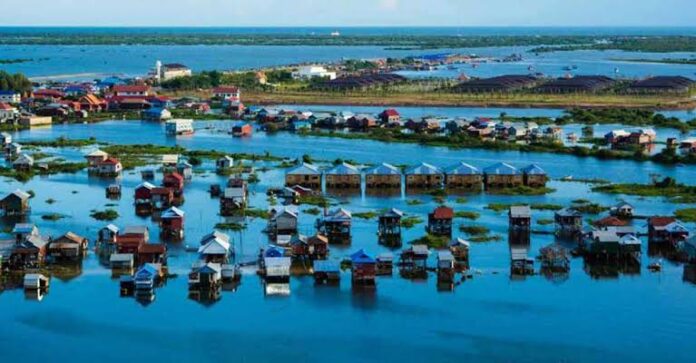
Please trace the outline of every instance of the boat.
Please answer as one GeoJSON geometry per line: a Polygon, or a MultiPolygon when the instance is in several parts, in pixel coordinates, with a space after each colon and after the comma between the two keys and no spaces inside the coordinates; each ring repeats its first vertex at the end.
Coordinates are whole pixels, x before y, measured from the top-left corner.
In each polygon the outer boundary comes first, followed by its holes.
{"type": "Polygon", "coordinates": [[[569,181],[573,180],[573,176],[571,175],[567,175],[569,176],[565,176],[560,179],[564,181],[569,181]]]}
{"type": "Polygon", "coordinates": [[[661,262],[659,261],[655,262],[654,262],[648,265],[648,270],[652,272],[660,272],[661,270],[661,262]]]}

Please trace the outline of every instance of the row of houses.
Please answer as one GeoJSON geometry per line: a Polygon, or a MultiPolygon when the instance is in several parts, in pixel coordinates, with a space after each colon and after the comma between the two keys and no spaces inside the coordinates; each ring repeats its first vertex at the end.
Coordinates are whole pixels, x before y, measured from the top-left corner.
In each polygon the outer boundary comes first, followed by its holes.
{"type": "Polygon", "coordinates": [[[455,188],[479,188],[483,185],[487,188],[504,188],[521,186],[544,187],[548,178],[546,173],[539,165],[532,164],[521,169],[506,163],[497,163],[481,170],[469,164],[461,162],[444,169],[425,163],[407,168],[404,172],[399,168],[387,163],[382,164],[362,170],[355,166],[344,162],[325,170],[308,163],[302,163],[287,170],[285,176],[285,186],[300,186],[313,189],[321,189],[323,176],[327,188],[350,189],[356,189],[361,187],[364,175],[365,184],[367,188],[400,188],[404,178],[406,187],[415,189],[448,187],[455,188]]]}
{"type": "Polygon", "coordinates": [[[17,223],[11,231],[12,239],[4,240],[0,241],[0,263],[12,269],[18,270],[32,268],[37,268],[47,263],[55,263],[77,261],[86,254],[89,242],[87,239],[72,232],[67,232],[60,236],[55,238],[48,236],[42,235],[39,230],[34,224],[28,223],[17,223]]]}
{"type": "Polygon", "coordinates": [[[655,130],[648,128],[644,128],[642,129],[628,130],[621,129],[613,130],[604,135],[605,140],[612,148],[619,149],[634,146],[643,147],[655,143],[657,136],[655,130]]]}

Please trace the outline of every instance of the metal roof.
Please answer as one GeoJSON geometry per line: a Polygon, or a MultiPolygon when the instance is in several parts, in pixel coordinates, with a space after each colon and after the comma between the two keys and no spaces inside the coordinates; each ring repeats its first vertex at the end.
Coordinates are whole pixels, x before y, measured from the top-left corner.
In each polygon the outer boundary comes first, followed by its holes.
{"type": "Polygon", "coordinates": [[[519,170],[513,166],[507,163],[499,162],[483,169],[484,174],[507,175],[516,175],[521,174],[519,170]]]}
{"type": "Polygon", "coordinates": [[[400,169],[390,164],[386,163],[382,163],[382,164],[366,169],[365,172],[366,175],[401,175],[400,169]]]}
{"type": "Polygon", "coordinates": [[[427,163],[422,163],[412,167],[406,170],[406,175],[442,175],[442,170],[437,167],[427,163]]]}
{"type": "Polygon", "coordinates": [[[449,175],[480,175],[481,173],[479,169],[471,165],[464,162],[460,162],[445,169],[445,173],[449,175]]]}
{"type": "Polygon", "coordinates": [[[302,163],[287,170],[286,173],[288,175],[319,175],[321,174],[318,167],[308,163],[302,163]]]}
{"type": "Polygon", "coordinates": [[[531,215],[531,208],[528,206],[511,206],[509,211],[509,215],[514,218],[521,218],[530,217],[531,215]]]}
{"type": "Polygon", "coordinates": [[[344,162],[344,163],[339,164],[328,170],[326,172],[327,175],[360,175],[360,172],[358,168],[350,164],[344,162]]]}
{"type": "Polygon", "coordinates": [[[535,164],[531,164],[527,166],[521,169],[524,174],[533,175],[546,175],[546,173],[542,168],[535,164]]]}

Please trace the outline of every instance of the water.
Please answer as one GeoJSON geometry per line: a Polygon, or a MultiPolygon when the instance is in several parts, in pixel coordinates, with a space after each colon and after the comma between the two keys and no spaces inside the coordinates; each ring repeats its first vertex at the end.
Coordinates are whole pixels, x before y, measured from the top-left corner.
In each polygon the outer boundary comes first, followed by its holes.
{"type": "MultiPolygon", "coordinates": [[[[433,361],[480,360],[545,362],[627,360],[652,362],[669,354],[674,361],[691,361],[690,343],[694,337],[696,287],[682,280],[683,265],[667,263],[659,275],[645,271],[650,260],[646,241],[640,274],[620,274],[613,278],[595,279],[585,273],[582,259],[573,259],[569,278],[561,282],[535,276],[519,281],[510,279],[506,216],[483,208],[490,202],[519,202],[569,204],[573,199],[587,198],[606,206],[616,202],[620,197],[592,193],[587,184],[551,182],[556,191],[545,196],[516,197],[468,194],[466,204],[457,204],[453,195],[447,202],[457,210],[478,211],[482,217],[474,222],[457,219],[456,224],[483,224],[503,241],[472,245],[471,265],[482,273],[456,287],[453,292],[437,292],[433,274],[424,282],[414,282],[395,276],[379,278],[375,295],[351,293],[349,274],[344,273],[339,288],[314,287],[312,277],[294,277],[290,284],[290,297],[266,296],[261,281],[249,270],[236,291],[223,291],[221,301],[205,306],[187,298],[186,274],[196,255],[185,251],[184,245],[193,245],[219,221],[218,202],[207,195],[209,184],[225,182],[207,161],[186,187],[186,241],[168,244],[170,270],[180,275],[156,291],[156,300],[145,308],[131,298],[119,298],[118,282],[90,251],[76,276],[52,279],[49,292],[41,303],[25,300],[22,290],[6,290],[0,296],[0,317],[3,322],[1,345],[4,357],[28,361],[68,359],[82,361],[98,355],[102,360],[155,359],[210,362],[224,360],[264,362],[285,359],[296,361],[323,361],[328,357],[337,362],[396,360],[415,363],[426,356],[433,361]],[[81,346],[79,356],[65,346],[81,346]],[[42,341],[42,349],[33,349],[35,341],[42,341]]],[[[595,160],[553,155],[419,147],[410,145],[300,137],[282,133],[271,136],[257,133],[247,140],[203,130],[188,138],[166,138],[159,124],[124,121],[115,121],[92,125],[57,126],[14,133],[18,140],[93,136],[105,142],[179,144],[185,147],[296,156],[306,152],[323,159],[352,158],[362,162],[414,163],[423,160],[442,166],[460,159],[482,166],[502,159],[519,166],[535,161],[555,176],[600,177],[620,181],[646,181],[651,171],[695,181],[695,168],[674,168],[646,163],[595,160]]],[[[93,239],[103,223],[90,220],[89,210],[107,208],[104,189],[111,181],[89,178],[85,173],[35,178],[24,185],[9,180],[2,184],[3,193],[19,187],[34,191],[31,221],[38,224],[43,233],[55,236],[69,230],[93,239]],[[62,213],[69,217],[56,223],[40,220],[41,214],[62,213]],[[58,200],[53,204],[45,203],[48,197],[58,200]]],[[[397,207],[412,215],[424,216],[438,204],[429,196],[376,197],[356,195],[339,198],[343,206],[355,212],[397,207]],[[421,199],[422,205],[409,205],[409,199],[421,199]]],[[[149,219],[134,216],[132,204],[133,188],[141,182],[138,172],[126,172],[122,179],[123,197],[114,207],[121,216],[115,223],[120,226],[148,224],[155,241],[159,228],[149,219]]],[[[352,247],[332,247],[330,258],[337,260],[361,247],[374,254],[387,250],[376,243],[376,221],[354,219],[352,247]]],[[[239,261],[250,261],[267,241],[261,233],[266,221],[251,220],[246,231],[231,234],[239,261]]],[[[265,189],[282,184],[283,170],[274,168],[259,174],[262,182],[252,186],[251,207],[267,208],[265,189]]],[[[671,214],[679,206],[652,199],[626,197],[640,213],[671,214]]],[[[529,255],[535,256],[539,248],[554,241],[552,235],[533,235],[529,255]]],[[[46,149],[72,161],[88,149],[46,149]]],[[[315,217],[304,213],[300,217],[300,232],[312,234],[315,217]]],[[[423,223],[403,232],[405,242],[423,235],[423,223]]],[[[552,212],[534,211],[534,220],[552,218],[552,212]]]]}
{"type": "MultiPolygon", "coordinates": [[[[527,74],[530,67],[549,76],[559,77],[569,73],[562,68],[577,65],[578,69],[571,73],[601,75],[623,78],[639,78],[655,75],[681,75],[693,78],[696,74],[696,65],[624,62],[616,59],[646,58],[650,59],[695,57],[696,53],[654,53],[611,51],[583,51],[547,53],[536,55],[528,52],[531,47],[500,47],[418,50],[391,50],[376,46],[228,46],[208,45],[186,46],[126,45],[90,45],[68,46],[56,45],[24,46],[20,45],[0,47],[0,59],[31,59],[35,61],[0,66],[3,71],[20,72],[37,79],[48,78],[74,80],[88,80],[109,75],[142,76],[159,60],[186,64],[195,71],[212,70],[234,70],[294,64],[305,62],[332,62],[347,58],[356,59],[393,58],[434,53],[451,53],[474,54],[486,57],[501,57],[520,52],[525,59],[521,62],[481,64],[478,68],[460,66],[453,70],[443,69],[430,72],[402,72],[408,77],[456,77],[463,73],[470,76],[481,77],[512,73],[527,74]]],[[[327,34],[337,30],[346,35],[469,35],[476,36],[509,35],[688,35],[696,33],[696,28],[610,28],[574,28],[514,27],[510,28],[482,27],[471,28],[443,27],[419,28],[385,27],[360,27],[340,29],[323,28],[101,28],[0,27],[0,34],[79,34],[85,32],[101,34],[238,34],[327,34]]]]}

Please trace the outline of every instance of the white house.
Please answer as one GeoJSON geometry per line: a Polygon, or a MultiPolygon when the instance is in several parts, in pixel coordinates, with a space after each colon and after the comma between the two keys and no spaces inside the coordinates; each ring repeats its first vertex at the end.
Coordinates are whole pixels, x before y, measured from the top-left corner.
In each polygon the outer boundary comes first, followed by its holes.
{"type": "Polygon", "coordinates": [[[18,93],[14,91],[0,91],[0,102],[10,103],[13,104],[20,103],[21,101],[21,95],[18,93]]]}
{"type": "Polygon", "coordinates": [[[165,127],[167,135],[178,135],[193,134],[194,132],[193,123],[193,119],[174,119],[166,121],[166,125],[165,127]]]}
{"type": "Polygon", "coordinates": [[[157,61],[153,72],[155,77],[159,81],[165,81],[180,77],[186,77],[192,75],[192,70],[188,67],[182,64],[177,63],[163,64],[159,61],[157,61]]]}
{"type": "Polygon", "coordinates": [[[331,80],[336,79],[336,72],[328,71],[325,67],[317,65],[310,65],[308,66],[303,66],[298,68],[298,70],[292,73],[292,77],[296,79],[310,79],[315,77],[324,78],[328,78],[331,80]]]}
{"type": "Polygon", "coordinates": [[[0,103],[0,121],[2,121],[15,118],[19,115],[19,111],[14,107],[7,103],[1,102],[0,103]]]}
{"type": "Polygon", "coordinates": [[[229,101],[239,102],[241,98],[241,93],[239,87],[229,86],[221,86],[213,89],[214,97],[220,99],[224,100],[229,101]]]}

